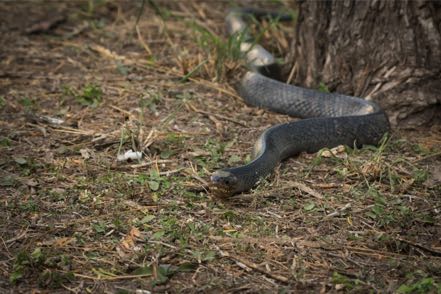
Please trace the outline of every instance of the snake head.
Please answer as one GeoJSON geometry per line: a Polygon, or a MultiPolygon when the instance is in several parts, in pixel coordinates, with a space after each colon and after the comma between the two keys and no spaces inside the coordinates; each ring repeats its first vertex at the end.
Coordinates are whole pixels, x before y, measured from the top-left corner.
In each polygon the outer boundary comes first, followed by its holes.
{"type": "Polygon", "coordinates": [[[210,185],[210,190],[216,197],[221,198],[227,198],[231,196],[236,193],[237,193],[238,189],[238,180],[236,176],[232,173],[228,171],[224,170],[218,170],[213,173],[210,179],[211,180],[210,185]]]}

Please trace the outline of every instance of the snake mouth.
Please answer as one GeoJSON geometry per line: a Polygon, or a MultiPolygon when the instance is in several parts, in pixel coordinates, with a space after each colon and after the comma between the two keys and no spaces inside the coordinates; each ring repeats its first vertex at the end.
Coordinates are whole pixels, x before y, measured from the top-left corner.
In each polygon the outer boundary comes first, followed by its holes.
{"type": "Polygon", "coordinates": [[[218,198],[226,198],[230,197],[236,193],[237,187],[238,182],[237,177],[230,172],[222,170],[218,170],[211,175],[209,188],[211,192],[218,198]]]}
{"type": "Polygon", "coordinates": [[[209,187],[211,193],[217,198],[223,199],[231,197],[233,195],[234,195],[228,187],[224,187],[216,184],[211,184],[209,187]]]}

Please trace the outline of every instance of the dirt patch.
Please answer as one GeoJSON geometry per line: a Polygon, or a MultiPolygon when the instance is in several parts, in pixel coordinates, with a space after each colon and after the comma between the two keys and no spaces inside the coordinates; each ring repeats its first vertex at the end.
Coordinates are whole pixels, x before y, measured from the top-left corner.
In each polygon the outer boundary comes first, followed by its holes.
{"type": "MultiPolygon", "coordinates": [[[[275,174],[253,191],[221,203],[206,192],[206,183],[211,172],[220,167],[235,165],[248,160],[253,143],[259,134],[270,125],[291,120],[287,117],[246,106],[235,93],[233,85],[240,76],[241,63],[224,34],[224,19],[228,3],[187,1],[134,3],[89,1],[68,4],[33,2],[1,3],[0,127],[0,204],[2,213],[0,217],[0,292],[88,292],[147,293],[140,290],[160,292],[295,292],[300,290],[319,291],[400,292],[405,293],[440,291],[441,259],[440,195],[441,133],[439,125],[427,130],[396,132],[383,145],[355,150],[346,148],[334,155],[304,154],[283,163],[275,174]],[[126,162],[117,161],[117,155],[130,150],[143,153],[143,159],[126,162]]],[[[270,24],[261,32],[265,42],[280,56],[286,56],[292,27],[270,24]]]]}

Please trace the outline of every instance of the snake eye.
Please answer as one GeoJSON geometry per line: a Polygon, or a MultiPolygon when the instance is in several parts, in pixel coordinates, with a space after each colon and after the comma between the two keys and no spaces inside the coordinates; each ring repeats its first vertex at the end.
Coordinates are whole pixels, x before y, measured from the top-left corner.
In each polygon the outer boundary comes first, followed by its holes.
{"type": "Polygon", "coordinates": [[[222,170],[218,170],[213,173],[210,178],[211,182],[210,188],[213,193],[216,197],[224,198],[229,197],[236,193],[237,189],[238,181],[235,175],[234,175],[228,171],[222,170]]]}
{"type": "Polygon", "coordinates": [[[229,172],[228,171],[218,170],[211,176],[211,179],[212,183],[219,185],[221,185],[231,187],[235,185],[236,185],[237,180],[236,177],[229,172]]]}

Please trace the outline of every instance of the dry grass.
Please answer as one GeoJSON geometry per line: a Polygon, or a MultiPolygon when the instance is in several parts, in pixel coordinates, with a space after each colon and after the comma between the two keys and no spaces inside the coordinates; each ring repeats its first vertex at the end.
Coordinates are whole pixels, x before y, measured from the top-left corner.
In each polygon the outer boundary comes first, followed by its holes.
{"type": "MultiPolygon", "coordinates": [[[[0,110],[0,206],[0,292],[90,292],[133,293],[138,289],[160,292],[271,292],[321,291],[426,293],[441,291],[440,162],[441,131],[438,126],[425,131],[396,133],[380,147],[341,151],[335,155],[304,154],[284,162],[274,175],[253,191],[224,202],[213,199],[206,190],[206,182],[213,169],[246,161],[257,134],[274,123],[289,121],[287,117],[248,107],[240,101],[232,86],[239,76],[241,62],[236,59],[234,42],[225,41],[223,20],[228,2],[200,2],[187,0],[180,2],[148,2],[136,27],[141,2],[93,1],[69,4],[18,2],[0,4],[1,29],[0,110]],[[41,34],[26,33],[34,25],[55,17],[60,14],[65,20],[41,34]],[[130,149],[144,152],[142,161],[116,162],[116,154],[130,149]],[[51,123],[47,117],[62,118],[62,124],[51,123]]],[[[286,56],[292,29],[286,26],[277,26],[262,35],[277,34],[276,42],[270,42],[273,51],[286,56]]]]}

